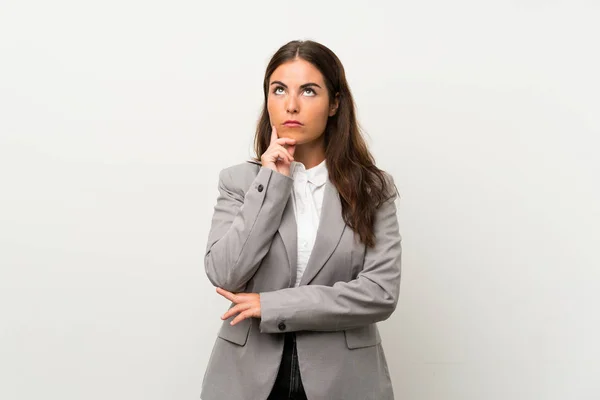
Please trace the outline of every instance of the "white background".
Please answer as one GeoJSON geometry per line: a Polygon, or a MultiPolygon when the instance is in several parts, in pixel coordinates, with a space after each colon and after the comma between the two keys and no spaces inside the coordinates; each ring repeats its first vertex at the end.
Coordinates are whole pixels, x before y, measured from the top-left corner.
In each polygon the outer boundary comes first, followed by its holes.
{"type": "Polygon", "coordinates": [[[403,248],[401,296],[396,313],[380,326],[397,400],[588,400],[600,398],[600,245],[599,74],[600,7],[596,1],[515,1],[307,2],[153,2],[128,0],[93,2],[56,0],[51,2],[2,0],[0,14],[0,399],[133,399],[148,400],[199,399],[201,381],[227,301],[216,294],[204,273],[203,257],[221,169],[249,158],[262,99],[261,84],[267,61],[280,45],[294,39],[314,39],[331,48],[344,63],[367,140],[379,166],[393,174],[402,196],[398,202],[403,248]]]}

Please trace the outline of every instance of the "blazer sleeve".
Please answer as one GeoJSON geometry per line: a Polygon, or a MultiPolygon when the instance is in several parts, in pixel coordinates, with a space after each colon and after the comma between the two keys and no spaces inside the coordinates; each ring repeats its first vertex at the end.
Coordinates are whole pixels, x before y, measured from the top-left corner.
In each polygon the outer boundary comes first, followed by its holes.
{"type": "Polygon", "coordinates": [[[261,317],[259,328],[261,332],[266,333],[297,331],[301,330],[328,331],[344,330],[359,327],[387,319],[395,310],[399,297],[401,266],[401,239],[395,202],[396,193],[381,205],[376,214],[374,228],[376,240],[375,247],[366,249],[363,269],[354,280],[347,282],[336,282],[333,286],[319,285],[307,285],[260,293],[261,317]]]}
{"type": "Polygon", "coordinates": [[[249,279],[253,276],[270,247],[274,235],[279,227],[285,206],[293,184],[292,178],[266,167],[261,166],[258,173],[246,193],[234,184],[229,168],[222,170],[219,175],[218,188],[219,192],[212,219],[204,261],[207,277],[213,285],[234,292],[242,291],[249,279]]]}

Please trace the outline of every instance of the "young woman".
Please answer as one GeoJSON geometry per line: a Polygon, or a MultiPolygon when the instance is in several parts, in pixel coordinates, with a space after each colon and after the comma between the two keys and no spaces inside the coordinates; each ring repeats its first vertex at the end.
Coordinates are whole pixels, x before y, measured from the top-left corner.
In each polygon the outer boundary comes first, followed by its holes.
{"type": "Polygon", "coordinates": [[[232,302],[225,314],[203,380],[201,400],[279,400],[284,399],[337,400],[393,400],[393,391],[387,364],[376,323],[388,318],[396,308],[399,294],[401,263],[401,243],[395,203],[398,193],[391,175],[377,168],[360,132],[355,113],[355,107],[342,64],[336,55],[322,44],[309,40],[288,42],[275,53],[267,66],[263,85],[265,104],[256,129],[254,159],[221,170],[218,184],[219,192],[210,229],[204,262],[207,276],[219,294],[232,302]]]}

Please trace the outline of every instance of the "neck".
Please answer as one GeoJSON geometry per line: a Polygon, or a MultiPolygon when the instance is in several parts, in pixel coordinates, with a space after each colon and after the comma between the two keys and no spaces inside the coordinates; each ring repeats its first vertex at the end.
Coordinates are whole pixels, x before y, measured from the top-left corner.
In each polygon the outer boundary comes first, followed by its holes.
{"type": "Polygon", "coordinates": [[[324,140],[322,135],[321,139],[310,142],[309,143],[297,144],[294,153],[294,160],[303,164],[307,170],[321,163],[325,159],[324,140]]]}

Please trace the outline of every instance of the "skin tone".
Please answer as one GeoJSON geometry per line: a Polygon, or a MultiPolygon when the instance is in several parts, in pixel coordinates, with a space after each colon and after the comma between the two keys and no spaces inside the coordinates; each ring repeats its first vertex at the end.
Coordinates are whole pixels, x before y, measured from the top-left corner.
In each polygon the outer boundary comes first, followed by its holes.
{"type": "Polygon", "coordinates": [[[278,138],[276,127],[272,126],[272,130],[270,144],[268,148],[261,157],[261,162],[263,167],[267,167],[287,176],[290,176],[290,172],[291,162],[294,161],[294,154],[296,146],[296,140],[289,138],[278,138]]]}
{"type": "MultiPolygon", "coordinates": [[[[331,102],[322,73],[312,64],[302,59],[296,59],[280,65],[272,74],[269,80],[269,94],[267,100],[267,107],[272,127],[270,146],[261,157],[262,165],[289,176],[292,161],[301,162],[308,170],[325,160],[324,133],[328,118],[336,114],[339,104],[338,94],[331,102]],[[288,120],[298,120],[302,125],[298,127],[291,127],[283,124],[288,120]]],[[[237,315],[229,324],[234,325],[247,318],[261,318],[260,293],[233,293],[218,287],[217,293],[236,304],[220,318],[224,320],[237,315]]]]}
{"type": "Polygon", "coordinates": [[[313,64],[302,59],[298,59],[281,64],[272,74],[269,80],[269,94],[267,100],[267,107],[271,123],[277,132],[278,137],[296,139],[294,157],[295,161],[300,162],[308,169],[317,165],[325,159],[324,136],[323,134],[329,117],[335,114],[339,105],[339,100],[337,95],[331,103],[323,75],[313,64]],[[283,125],[286,120],[296,120],[304,125],[298,127],[290,127],[283,125]]]}

